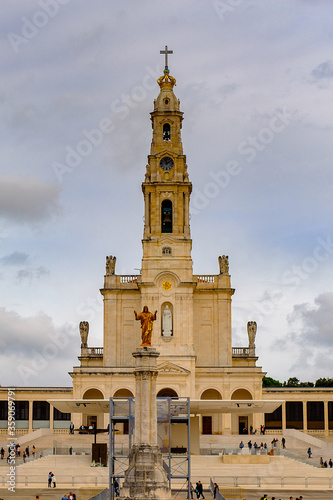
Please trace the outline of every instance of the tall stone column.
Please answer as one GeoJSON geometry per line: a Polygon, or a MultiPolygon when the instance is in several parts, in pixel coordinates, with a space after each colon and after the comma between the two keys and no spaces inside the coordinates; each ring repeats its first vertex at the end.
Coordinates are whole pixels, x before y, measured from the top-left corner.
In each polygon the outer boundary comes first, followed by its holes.
{"type": "Polygon", "coordinates": [[[155,348],[149,347],[140,347],[132,354],[135,359],[135,370],[134,370],[136,385],[135,400],[135,420],[134,443],[130,452],[129,461],[129,467],[125,474],[124,484],[121,493],[121,497],[140,500],[147,499],[151,500],[156,499],[170,499],[171,493],[168,483],[166,473],[163,467],[163,460],[157,444],[157,416],[156,393],[156,381],[158,372],[156,366],[157,359],[159,355],[155,348]]]}

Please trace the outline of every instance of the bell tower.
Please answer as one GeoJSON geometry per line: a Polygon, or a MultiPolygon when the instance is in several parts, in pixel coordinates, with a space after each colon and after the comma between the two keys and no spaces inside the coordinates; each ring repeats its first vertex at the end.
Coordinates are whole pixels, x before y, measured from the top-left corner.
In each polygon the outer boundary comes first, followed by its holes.
{"type": "Polygon", "coordinates": [[[189,219],[189,204],[192,187],[187,172],[186,158],[183,152],[181,133],[183,114],[180,110],[180,103],[173,91],[176,82],[175,78],[170,75],[168,65],[168,54],[173,53],[166,48],[160,53],[165,54],[165,66],[164,73],[157,81],[161,90],[154,104],[154,109],[151,115],[153,134],[145,177],[142,187],[145,207],[145,216],[143,240],[142,281],[152,282],[157,274],[172,267],[181,281],[192,282],[192,275],[191,242],[189,219]]]}

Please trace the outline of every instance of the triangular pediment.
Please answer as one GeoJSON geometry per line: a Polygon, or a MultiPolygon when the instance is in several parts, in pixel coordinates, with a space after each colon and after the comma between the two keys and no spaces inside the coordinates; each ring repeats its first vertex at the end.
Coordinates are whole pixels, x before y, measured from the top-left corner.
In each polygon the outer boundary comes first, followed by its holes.
{"type": "Polygon", "coordinates": [[[169,362],[164,362],[157,366],[158,372],[161,373],[175,374],[179,375],[181,374],[185,375],[190,374],[190,371],[173,363],[169,362]]]}
{"type": "Polygon", "coordinates": [[[176,243],[174,242],[178,240],[175,238],[173,238],[169,236],[164,236],[163,238],[163,235],[160,239],[160,244],[163,245],[176,243]]]}
{"type": "Polygon", "coordinates": [[[168,148],[161,149],[158,154],[159,155],[155,155],[159,158],[161,158],[165,155],[170,155],[170,154],[174,156],[175,156],[175,155],[172,149],[170,148],[172,147],[168,147],[168,148]]]}

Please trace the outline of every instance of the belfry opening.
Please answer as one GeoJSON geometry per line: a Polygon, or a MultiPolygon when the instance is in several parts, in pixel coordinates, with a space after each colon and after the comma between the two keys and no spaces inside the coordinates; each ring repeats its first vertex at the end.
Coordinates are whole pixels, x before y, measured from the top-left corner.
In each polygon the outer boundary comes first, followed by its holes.
{"type": "Polygon", "coordinates": [[[162,228],[161,231],[163,233],[172,233],[172,204],[171,200],[165,200],[162,202],[161,211],[162,228]]]}

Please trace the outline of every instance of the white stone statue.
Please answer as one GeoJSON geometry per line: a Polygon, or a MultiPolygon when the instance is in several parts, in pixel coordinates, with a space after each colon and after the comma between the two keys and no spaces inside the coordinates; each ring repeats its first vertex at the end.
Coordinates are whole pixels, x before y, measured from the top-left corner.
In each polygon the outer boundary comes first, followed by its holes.
{"type": "Polygon", "coordinates": [[[106,257],[106,274],[109,275],[113,275],[115,272],[116,257],[111,255],[106,257]]]}
{"type": "Polygon", "coordinates": [[[249,341],[249,348],[255,348],[255,340],[257,329],[257,323],[254,321],[249,321],[247,324],[247,329],[249,341]]]}
{"type": "Polygon", "coordinates": [[[81,321],[79,325],[81,340],[81,347],[87,348],[87,341],[89,330],[89,323],[86,321],[81,321]]]}
{"type": "Polygon", "coordinates": [[[223,255],[218,257],[220,272],[221,275],[228,275],[229,273],[229,265],[228,256],[223,255]]]}
{"type": "Polygon", "coordinates": [[[170,309],[168,305],[166,305],[166,306],[163,313],[162,320],[162,334],[164,337],[168,337],[172,336],[172,314],[170,309]]]}

